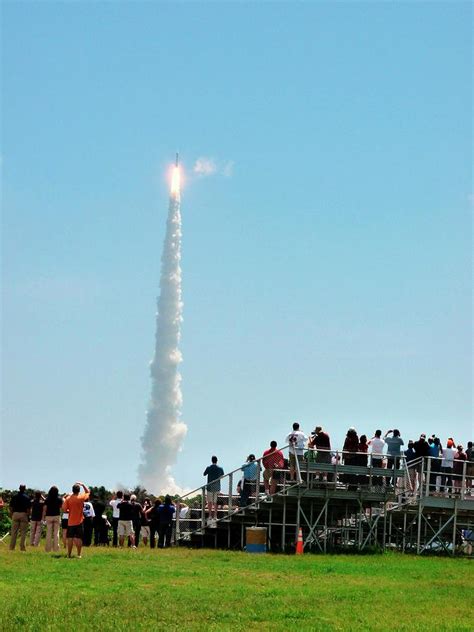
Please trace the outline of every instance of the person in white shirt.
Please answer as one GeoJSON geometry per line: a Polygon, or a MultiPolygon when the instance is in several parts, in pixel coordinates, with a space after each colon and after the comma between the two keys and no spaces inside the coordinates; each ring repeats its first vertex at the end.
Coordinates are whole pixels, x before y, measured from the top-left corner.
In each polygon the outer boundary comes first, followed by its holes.
{"type": "MultiPolygon", "coordinates": [[[[376,430],[374,436],[368,443],[370,448],[371,456],[371,463],[372,467],[383,468],[383,457],[385,445],[385,441],[381,438],[382,432],[381,430],[376,430]]],[[[375,476],[373,479],[373,485],[383,485],[383,477],[375,476]]]]}
{"type": "Polygon", "coordinates": [[[453,481],[452,477],[453,471],[455,450],[454,447],[454,443],[452,439],[448,439],[446,446],[446,448],[442,450],[442,457],[441,466],[442,478],[441,490],[448,493],[450,489],[452,490],[453,481]]]}
{"type": "Polygon", "coordinates": [[[123,498],[123,491],[117,491],[115,498],[110,501],[109,504],[112,508],[113,511],[112,516],[113,540],[113,546],[116,547],[118,546],[118,527],[119,517],[120,513],[119,512],[118,505],[122,502],[123,498]]]}
{"type": "Polygon", "coordinates": [[[90,546],[92,541],[93,521],[95,516],[95,512],[92,503],[89,501],[84,502],[83,513],[84,518],[83,525],[84,534],[83,541],[83,546],[90,546]]]}
{"type": "Polygon", "coordinates": [[[300,462],[304,453],[308,438],[300,429],[300,424],[296,421],[293,425],[293,431],[287,435],[285,440],[286,444],[289,444],[289,454],[290,476],[290,480],[295,480],[296,474],[296,466],[297,458],[300,462]]]}

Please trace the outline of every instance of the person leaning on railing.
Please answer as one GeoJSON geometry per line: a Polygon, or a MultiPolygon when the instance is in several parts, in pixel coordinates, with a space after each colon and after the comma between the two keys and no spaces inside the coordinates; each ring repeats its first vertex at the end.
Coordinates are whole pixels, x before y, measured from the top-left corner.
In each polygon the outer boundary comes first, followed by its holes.
{"type": "Polygon", "coordinates": [[[253,491],[256,490],[256,483],[258,475],[258,464],[255,460],[255,454],[250,454],[247,458],[246,463],[241,468],[243,475],[243,481],[241,486],[240,499],[240,507],[245,508],[253,491]]]}

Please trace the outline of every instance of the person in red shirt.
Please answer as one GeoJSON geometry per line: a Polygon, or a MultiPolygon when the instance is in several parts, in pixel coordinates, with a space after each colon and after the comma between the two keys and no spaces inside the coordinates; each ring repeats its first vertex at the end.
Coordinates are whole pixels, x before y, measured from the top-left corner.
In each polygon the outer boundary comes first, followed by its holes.
{"type": "Polygon", "coordinates": [[[284,468],[284,457],[282,451],[277,449],[277,441],[271,441],[270,448],[265,451],[264,450],[262,462],[264,469],[263,475],[264,481],[265,491],[267,495],[267,499],[270,499],[270,496],[276,493],[277,481],[279,480],[280,472],[276,471],[284,468]]]}
{"type": "Polygon", "coordinates": [[[72,493],[66,500],[63,507],[63,511],[69,512],[67,532],[67,556],[71,559],[73,546],[76,546],[78,558],[81,558],[82,543],[83,537],[83,514],[84,502],[88,500],[90,492],[86,485],[81,482],[76,482],[72,488],[72,493]],[[84,493],[80,494],[80,489],[82,485],[84,493]]]}

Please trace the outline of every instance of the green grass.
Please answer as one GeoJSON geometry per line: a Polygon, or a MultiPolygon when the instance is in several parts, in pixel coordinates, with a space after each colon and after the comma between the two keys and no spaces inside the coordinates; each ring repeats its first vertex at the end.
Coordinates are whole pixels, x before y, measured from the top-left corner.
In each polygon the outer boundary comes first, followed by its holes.
{"type": "Polygon", "coordinates": [[[66,559],[63,552],[58,556],[29,548],[26,553],[8,551],[7,547],[0,546],[0,630],[97,630],[118,632],[124,630],[247,630],[252,623],[260,630],[472,630],[472,561],[464,559],[429,558],[391,554],[367,556],[316,556],[255,555],[237,552],[180,549],[148,550],[83,549],[83,559],[66,559]]]}

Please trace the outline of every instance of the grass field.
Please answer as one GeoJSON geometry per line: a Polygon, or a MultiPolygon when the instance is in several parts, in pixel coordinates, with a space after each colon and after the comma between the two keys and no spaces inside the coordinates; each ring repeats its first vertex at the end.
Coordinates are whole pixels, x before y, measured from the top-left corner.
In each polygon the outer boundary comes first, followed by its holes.
{"type": "Polygon", "coordinates": [[[253,624],[261,630],[473,630],[472,614],[473,570],[472,561],[463,559],[429,558],[391,554],[367,556],[316,556],[254,555],[238,552],[181,549],[149,550],[84,549],[82,559],[66,559],[62,550],[60,555],[45,554],[43,550],[10,551],[4,545],[0,549],[0,630],[114,630],[246,630],[253,624]]]}

